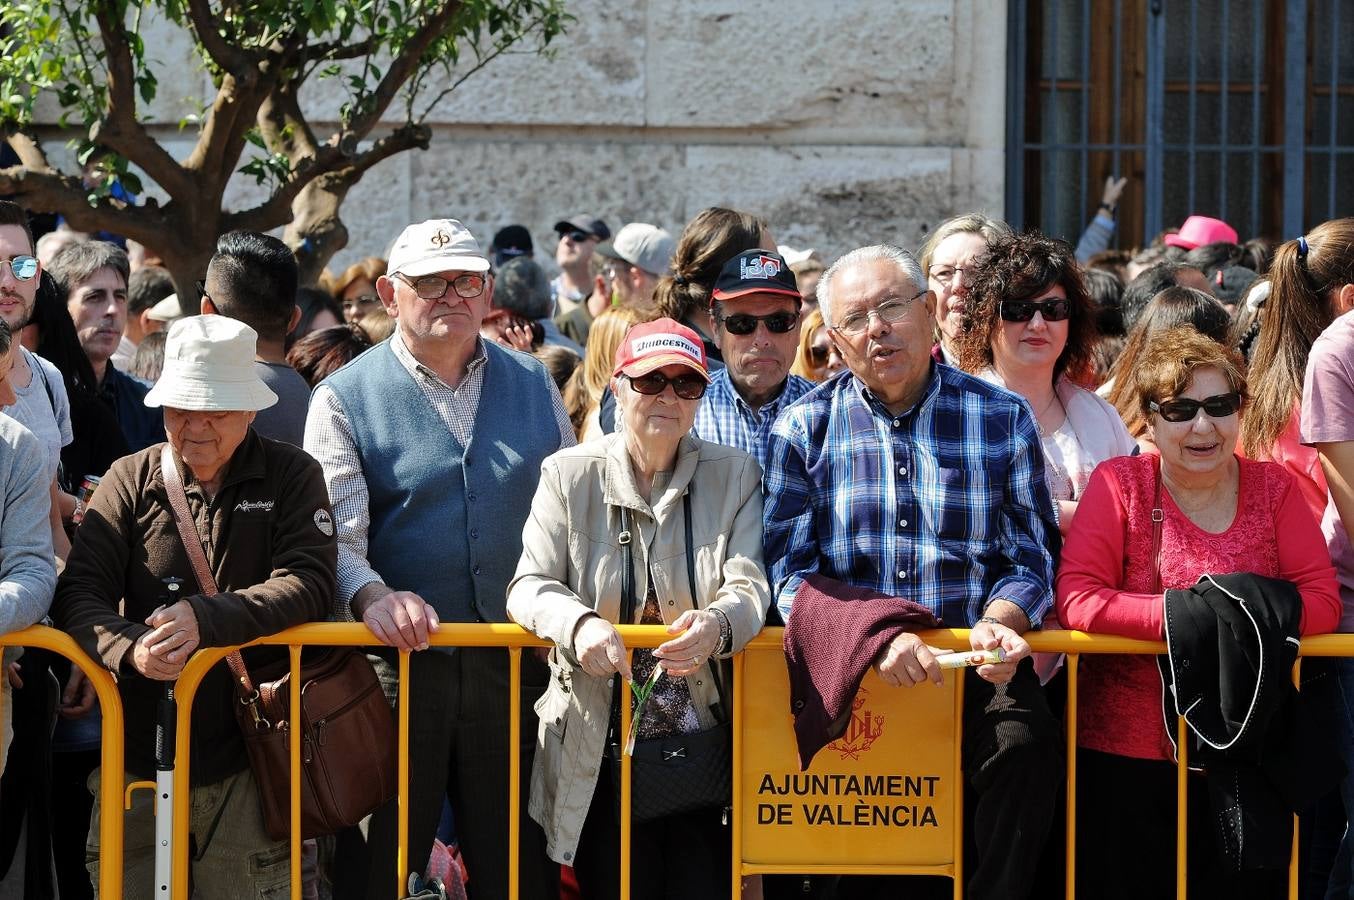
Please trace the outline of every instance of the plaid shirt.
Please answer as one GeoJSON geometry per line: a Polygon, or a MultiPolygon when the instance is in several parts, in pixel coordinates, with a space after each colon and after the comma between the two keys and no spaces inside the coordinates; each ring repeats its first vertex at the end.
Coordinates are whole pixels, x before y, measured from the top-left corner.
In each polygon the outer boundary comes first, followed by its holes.
{"type": "Polygon", "coordinates": [[[693,430],[702,440],[734,447],[749,453],[756,458],[765,472],[767,465],[771,428],[781,412],[815,387],[814,383],[797,375],[789,374],[780,394],[756,411],[740,396],[730,380],[728,368],[723,368],[711,373],[710,385],[696,415],[693,430]]]}
{"type": "Polygon", "coordinates": [[[1058,526],[1046,483],[1038,428],[1026,404],[1009,392],[942,365],[935,365],[919,404],[894,417],[849,373],[823,384],[779,418],[772,431],[766,472],[765,549],[780,612],[787,617],[802,577],[815,572],[858,586],[913,600],[929,608],[949,627],[971,627],[993,599],[1005,599],[1018,605],[1036,627],[1051,605],[1058,526]]]}

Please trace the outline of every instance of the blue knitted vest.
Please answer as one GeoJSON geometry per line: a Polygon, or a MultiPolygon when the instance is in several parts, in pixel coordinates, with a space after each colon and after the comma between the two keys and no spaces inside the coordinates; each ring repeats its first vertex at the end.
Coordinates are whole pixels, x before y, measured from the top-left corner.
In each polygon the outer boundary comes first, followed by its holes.
{"type": "Polygon", "coordinates": [[[560,432],[554,414],[547,373],[536,359],[483,342],[487,359],[481,397],[469,445],[462,448],[386,342],[358,357],[327,380],[349,419],[369,492],[368,562],[389,587],[416,592],[435,608],[443,622],[506,621],[505,595],[521,553],[522,532],[539,479],[541,461],[560,447],[560,432]]]}

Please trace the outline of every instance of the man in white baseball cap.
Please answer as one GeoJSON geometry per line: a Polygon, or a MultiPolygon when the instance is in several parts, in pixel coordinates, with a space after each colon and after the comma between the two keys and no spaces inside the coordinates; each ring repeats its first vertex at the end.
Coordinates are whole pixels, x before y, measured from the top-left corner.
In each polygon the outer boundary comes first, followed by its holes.
{"type": "MultiPolygon", "coordinates": [[[[309,409],[304,446],[324,467],[338,532],[339,554],[335,618],[365,622],[392,666],[398,650],[410,651],[411,703],[409,858],[416,868],[429,856],[445,795],[451,797],[461,847],[481,897],[508,896],[507,830],[509,670],[504,650],[428,648],[440,622],[506,622],[506,589],[522,549],[521,538],[544,458],[576,440],[555,384],[539,361],[480,338],[480,325],[491,308],[494,284],[489,262],[468,230],[456,220],[439,219],[408,226],[390,250],[387,274],[376,281],[377,293],[397,326],[394,335],[316,386],[309,409]]],[[[397,812],[394,803],[374,814],[369,830],[367,897],[388,898],[395,875],[397,812]]],[[[526,814],[523,790],[520,896],[526,900],[558,896],[558,867],[548,865],[542,833],[526,814]]],[[[535,656],[523,656],[522,773],[528,773],[535,744],[531,708],[549,675],[535,656]]]]}

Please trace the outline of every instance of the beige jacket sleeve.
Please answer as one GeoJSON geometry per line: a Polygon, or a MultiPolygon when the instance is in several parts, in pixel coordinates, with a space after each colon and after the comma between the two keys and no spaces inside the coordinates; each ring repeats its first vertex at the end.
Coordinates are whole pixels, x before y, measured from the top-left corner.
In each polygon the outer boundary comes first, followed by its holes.
{"type": "Polygon", "coordinates": [[[762,629],[771,599],[770,590],[763,560],[763,501],[760,466],[749,455],[739,474],[736,486],[730,485],[738,498],[738,508],[730,531],[726,555],[722,565],[722,582],[708,608],[720,610],[729,619],[733,638],[729,655],[740,650],[762,629]]]}
{"type": "Polygon", "coordinates": [[[539,637],[554,642],[569,663],[576,667],[578,662],[573,652],[573,636],[579,622],[594,611],[568,586],[569,562],[568,534],[569,528],[560,472],[556,460],[547,458],[542,464],[542,474],[523,533],[523,552],[508,591],[507,608],[509,618],[539,637]]]}

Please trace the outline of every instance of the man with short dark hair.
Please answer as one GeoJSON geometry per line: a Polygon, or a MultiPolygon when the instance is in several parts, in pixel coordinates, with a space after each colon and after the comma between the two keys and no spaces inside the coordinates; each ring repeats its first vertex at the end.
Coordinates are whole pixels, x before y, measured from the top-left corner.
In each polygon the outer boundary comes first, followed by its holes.
{"type": "Polygon", "coordinates": [[[244,322],[258,333],[255,371],[279,399],[275,405],[259,412],[252,426],[260,435],[301,447],[311,388],[286,361],[286,338],[299,320],[300,312],[295,300],[300,275],[293,252],[279,239],[259,232],[236,231],[221,236],[207,270],[200,310],[203,315],[218,314],[244,322]]]}
{"type": "Polygon", "coordinates": [[[67,297],[67,308],[75,324],[80,343],[94,371],[97,395],[113,412],[132,453],[164,440],[163,416],[160,410],[146,407],[143,402],[149,389],[147,385],[116,369],[109,363],[121,339],[127,316],[127,288],[129,264],[126,252],[116,245],[102,241],[84,241],[65,248],[51,261],[50,272],[67,297]]]}
{"type": "Polygon", "coordinates": [[[130,372],[137,348],[146,335],[163,330],[164,324],[148,316],[149,310],[166,297],[175,293],[175,286],[168,270],[158,266],[147,266],[132,271],[128,280],[127,293],[127,316],[123,336],[111,359],[114,366],[124,372],[130,372]]]}
{"type": "Polygon", "coordinates": [[[599,242],[606,240],[611,236],[610,230],[603,221],[589,214],[580,214],[556,223],[553,230],[560,236],[554,257],[562,272],[551,283],[552,297],[555,316],[569,312],[585,300],[590,293],[592,284],[589,269],[589,262],[599,242]]]}
{"type": "Polygon", "coordinates": [[[1154,296],[1170,287],[1181,286],[1197,289],[1211,294],[1211,288],[1203,272],[1185,264],[1173,262],[1160,262],[1142,271],[1125,286],[1120,303],[1125,326],[1130,332],[1154,296]]]}
{"type": "Polygon", "coordinates": [[[765,470],[771,429],[779,413],[815,387],[808,379],[789,373],[799,345],[801,296],[793,273],[782,256],[772,250],[748,250],[727,261],[714,286],[710,310],[713,323],[713,337],[724,358],[726,368],[713,372],[692,430],[705,441],[737,447],[755,456],[765,470]]]}

